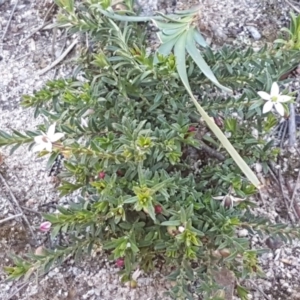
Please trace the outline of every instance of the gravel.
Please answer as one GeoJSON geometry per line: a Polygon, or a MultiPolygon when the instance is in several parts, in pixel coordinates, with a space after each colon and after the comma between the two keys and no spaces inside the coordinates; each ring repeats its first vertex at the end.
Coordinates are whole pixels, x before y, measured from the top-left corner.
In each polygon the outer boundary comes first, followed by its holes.
{"type": "MultiPolygon", "coordinates": [[[[9,131],[13,128],[19,130],[35,128],[42,120],[33,118],[33,109],[22,110],[19,106],[22,94],[30,94],[44,85],[47,80],[68,75],[70,71],[68,64],[59,66],[42,76],[37,75],[37,71],[45,67],[53,60],[51,43],[52,31],[39,31],[27,40],[24,39],[42,24],[45,13],[51,4],[51,1],[19,0],[10,26],[5,39],[0,46],[0,129],[9,131]]],[[[63,267],[54,269],[38,281],[32,281],[18,293],[11,297],[22,284],[17,282],[0,282],[0,299],[40,300],[55,299],[158,299],[168,299],[163,293],[172,285],[164,279],[164,273],[156,272],[150,275],[142,274],[138,280],[138,288],[132,289],[119,283],[118,268],[98,251],[94,251],[92,257],[78,264],[71,260],[67,261],[63,267]]],[[[20,147],[11,157],[8,150],[0,150],[0,171],[26,215],[36,236],[30,236],[28,228],[18,219],[0,225],[0,267],[9,263],[9,253],[23,254],[30,249],[34,250],[45,242],[45,235],[37,230],[42,218],[29,210],[46,211],[49,203],[56,203],[69,199],[59,199],[54,183],[49,178],[45,169],[45,159],[37,157],[25,147],[20,147]]],[[[255,46],[271,41],[279,28],[287,25],[287,13],[289,9],[285,1],[239,0],[222,0],[218,1],[202,0],[198,1],[177,1],[177,10],[199,4],[201,16],[199,25],[209,43],[216,47],[226,41],[234,44],[245,45],[251,43],[255,46]]],[[[263,270],[266,275],[264,279],[258,279],[249,284],[251,291],[248,299],[300,299],[299,279],[300,281],[300,242],[296,240],[290,245],[282,245],[275,243],[276,247],[269,253],[261,255],[259,259],[263,270]]],[[[20,212],[13,204],[10,193],[0,179],[0,220],[20,212]]],[[[168,12],[174,9],[174,1],[145,0],[137,0],[143,15],[150,15],[157,9],[168,12]]],[[[277,198],[272,196],[272,191],[267,192],[265,198],[266,206],[260,207],[256,212],[273,220],[280,220],[280,214],[276,212],[277,198]]],[[[16,1],[0,1],[0,38],[3,34],[16,1]]],[[[251,240],[253,247],[267,247],[267,242],[254,235],[251,240]]],[[[58,30],[58,41],[54,53],[59,52],[65,42],[62,33],[58,30]]],[[[4,272],[0,270],[0,281],[5,278],[4,272]]],[[[241,230],[240,235],[247,236],[246,232],[241,230]]],[[[67,41],[67,47],[72,41],[67,41]]]]}

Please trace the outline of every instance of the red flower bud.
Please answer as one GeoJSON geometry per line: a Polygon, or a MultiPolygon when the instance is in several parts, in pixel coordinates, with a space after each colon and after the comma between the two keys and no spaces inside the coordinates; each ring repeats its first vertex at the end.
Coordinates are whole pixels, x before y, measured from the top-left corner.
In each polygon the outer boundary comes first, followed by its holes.
{"type": "Polygon", "coordinates": [[[103,171],[99,173],[98,176],[100,179],[104,179],[106,174],[105,175],[105,171],[104,173],[103,171]]]}
{"type": "Polygon", "coordinates": [[[155,205],[154,209],[155,207],[155,213],[157,214],[161,214],[162,212],[162,206],[160,205],[155,205]]]}
{"type": "Polygon", "coordinates": [[[196,127],[192,126],[191,125],[188,129],[188,132],[195,132],[197,130],[196,127]]]}
{"type": "Polygon", "coordinates": [[[122,268],[124,267],[125,263],[123,258],[118,258],[115,262],[117,267],[122,268]]]}

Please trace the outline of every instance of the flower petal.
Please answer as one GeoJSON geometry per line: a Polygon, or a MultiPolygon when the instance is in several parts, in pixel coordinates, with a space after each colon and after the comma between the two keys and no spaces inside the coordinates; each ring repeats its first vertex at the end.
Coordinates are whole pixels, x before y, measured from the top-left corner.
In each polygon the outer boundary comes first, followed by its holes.
{"type": "Polygon", "coordinates": [[[43,144],[38,144],[33,147],[32,150],[34,152],[39,152],[45,149],[45,143],[41,143],[43,144]]]}
{"type": "Polygon", "coordinates": [[[56,123],[53,124],[48,128],[47,135],[50,140],[51,140],[51,139],[55,132],[56,123]]]}
{"type": "Polygon", "coordinates": [[[56,133],[50,137],[49,138],[51,142],[55,142],[62,138],[64,135],[64,133],[56,133]]]}
{"type": "Polygon", "coordinates": [[[273,107],[274,103],[271,101],[269,101],[265,103],[263,107],[263,113],[266,113],[271,111],[273,107]]]}
{"type": "Polygon", "coordinates": [[[270,92],[271,97],[276,96],[280,95],[279,94],[279,87],[277,83],[275,81],[272,85],[271,90],[271,94],[270,92]]]}
{"type": "Polygon", "coordinates": [[[280,103],[275,103],[275,108],[278,113],[282,116],[284,116],[284,112],[285,113],[283,105],[280,103]]]}
{"type": "Polygon", "coordinates": [[[227,196],[225,195],[226,196],[223,196],[211,197],[216,200],[222,200],[227,196]]]}
{"type": "Polygon", "coordinates": [[[47,136],[43,135],[38,136],[34,137],[34,139],[35,143],[40,144],[44,143],[45,137],[47,136]]]}
{"type": "Polygon", "coordinates": [[[271,97],[268,93],[261,91],[257,93],[259,94],[258,95],[264,100],[270,100],[271,98],[271,97]]]}
{"type": "Polygon", "coordinates": [[[278,98],[278,102],[286,102],[292,100],[292,97],[287,95],[280,95],[278,98]]]}
{"type": "Polygon", "coordinates": [[[44,147],[48,152],[52,152],[52,143],[50,142],[46,143],[45,142],[45,147],[44,147]]]}

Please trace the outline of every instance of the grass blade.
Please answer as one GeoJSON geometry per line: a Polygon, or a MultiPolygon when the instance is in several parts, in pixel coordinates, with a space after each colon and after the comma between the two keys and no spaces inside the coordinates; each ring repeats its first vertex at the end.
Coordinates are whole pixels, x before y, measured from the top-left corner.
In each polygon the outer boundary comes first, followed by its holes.
{"type": "Polygon", "coordinates": [[[217,137],[239,167],[252,184],[258,188],[260,188],[261,184],[258,179],[254,173],[238,153],[220,129],[200,105],[194,96],[191,90],[188,79],[186,68],[186,63],[185,50],[188,34],[186,31],[178,40],[174,48],[174,52],[176,59],[177,70],[180,77],[183,83],[198,111],[201,115],[209,127],[212,131],[217,137]]]}

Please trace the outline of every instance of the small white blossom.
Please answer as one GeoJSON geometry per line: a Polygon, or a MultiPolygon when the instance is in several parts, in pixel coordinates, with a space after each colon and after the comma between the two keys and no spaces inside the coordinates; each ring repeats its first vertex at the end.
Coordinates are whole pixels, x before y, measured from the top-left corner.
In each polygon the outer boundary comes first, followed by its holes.
{"type": "Polygon", "coordinates": [[[262,99],[268,101],[264,104],[263,109],[263,113],[265,113],[270,112],[275,106],[276,111],[282,116],[284,116],[284,108],[282,104],[280,104],[291,100],[292,100],[292,97],[285,95],[281,95],[279,91],[279,87],[277,83],[275,81],[272,85],[270,94],[267,93],[263,91],[258,92],[258,94],[262,99]]]}
{"type": "Polygon", "coordinates": [[[56,122],[49,127],[49,128],[46,134],[44,132],[42,135],[38,136],[35,137],[34,140],[37,145],[35,147],[34,145],[33,151],[36,152],[41,151],[45,149],[49,152],[52,152],[53,143],[57,141],[63,137],[64,135],[64,133],[55,133],[56,122]]]}
{"type": "Polygon", "coordinates": [[[185,228],[186,227],[180,226],[179,225],[178,230],[180,233],[184,232],[185,228]]]}
{"type": "Polygon", "coordinates": [[[240,229],[238,232],[238,236],[241,237],[245,237],[249,235],[247,234],[249,234],[247,229],[240,229]]]}
{"type": "Polygon", "coordinates": [[[230,208],[244,201],[246,199],[244,198],[240,198],[232,196],[229,192],[227,195],[223,196],[211,197],[216,200],[220,200],[222,201],[222,205],[227,208],[230,208]]]}

